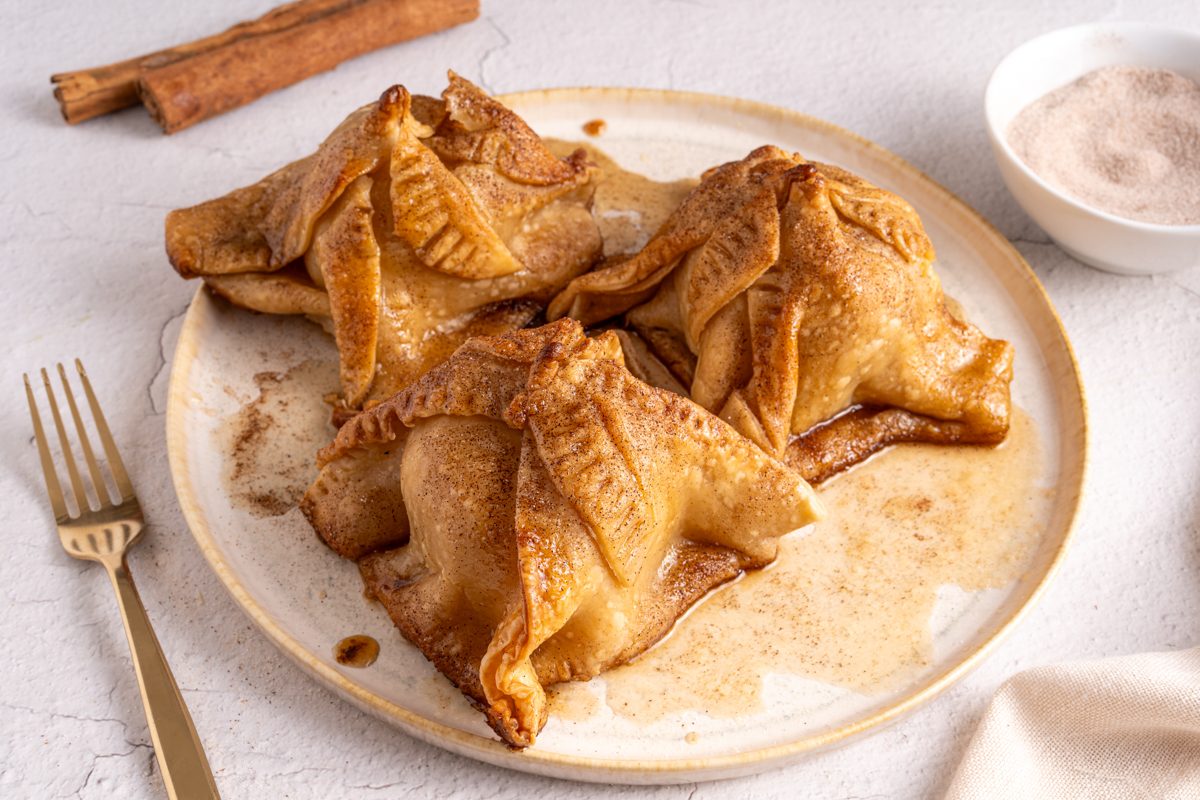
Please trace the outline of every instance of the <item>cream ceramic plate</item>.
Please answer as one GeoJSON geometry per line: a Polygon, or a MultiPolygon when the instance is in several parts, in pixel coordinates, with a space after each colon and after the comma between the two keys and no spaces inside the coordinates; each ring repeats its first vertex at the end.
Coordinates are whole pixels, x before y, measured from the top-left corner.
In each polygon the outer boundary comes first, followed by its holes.
{"type": "MultiPolygon", "coordinates": [[[[700,701],[711,713],[688,707],[670,670],[639,669],[571,687],[534,747],[518,754],[499,744],[476,711],[392,628],[382,610],[364,600],[356,569],[323,548],[296,509],[275,517],[254,516],[237,497],[255,486],[244,476],[231,485],[230,422],[267,387],[266,405],[287,402],[286,429],[270,431],[274,449],[263,458],[295,488],[312,474],[311,456],[329,435],[320,393],[335,388],[334,348],[318,328],[300,319],[250,315],[198,293],[187,316],[175,356],[167,419],[170,462],[181,506],[201,549],[234,597],[273,642],[317,679],[349,700],[424,740],[493,764],[560,777],[608,782],[667,783],[735,776],[761,771],[875,728],[933,697],[972,667],[1035,600],[1064,552],[1081,490],[1086,445],[1084,401],[1072,353],[1056,315],[1033,273],[1010,244],[971,209],[895,155],[831,125],[787,110],[738,100],[659,91],[588,89],[522,93],[505,99],[544,136],[582,140],[581,123],[599,117],[608,123],[604,136],[592,141],[627,168],[664,180],[689,176],[769,142],[842,165],[907,198],[918,210],[939,253],[937,268],[947,290],[989,334],[1011,340],[1017,351],[1013,397],[1031,423],[1024,438],[1040,443],[1041,457],[1018,462],[1031,502],[1024,516],[986,503],[970,513],[999,530],[992,538],[1027,542],[1012,580],[978,591],[947,585],[928,590],[930,606],[912,640],[925,656],[874,687],[826,668],[790,676],[769,665],[728,684],[734,702],[700,701]],[[340,638],[361,632],[381,641],[382,656],[368,669],[343,668],[332,656],[340,638]],[[657,697],[654,713],[630,717],[627,711],[657,697]],[[262,373],[289,375],[279,383],[262,373]]],[[[722,626],[731,623],[721,593],[754,589],[735,628],[753,631],[764,608],[820,608],[824,591],[808,585],[806,599],[777,595],[790,589],[785,564],[776,571],[718,591],[663,644],[712,661],[682,682],[701,686],[745,654],[747,641],[733,636],[724,648],[722,626]],[[696,644],[699,628],[707,627],[709,649],[696,644]]],[[[839,649],[850,664],[881,646],[869,636],[871,612],[848,625],[823,631],[817,649],[839,649]]],[[[860,475],[910,474],[897,447],[828,489],[844,505],[860,475]]],[[[918,572],[875,577],[881,615],[896,597],[919,596],[902,583],[918,572]]],[[[826,535],[818,530],[784,548],[793,555],[826,535]]],[[[813,569],[845,555],[836,545],[813,569]]],[[[931,488],[930,503],[941,503],[948,486],[931,488]]],[[[749,645],[770,649],[769,635],[749,645]]],[[[858,569],[852,557],[840,568],[858,569]]]]}

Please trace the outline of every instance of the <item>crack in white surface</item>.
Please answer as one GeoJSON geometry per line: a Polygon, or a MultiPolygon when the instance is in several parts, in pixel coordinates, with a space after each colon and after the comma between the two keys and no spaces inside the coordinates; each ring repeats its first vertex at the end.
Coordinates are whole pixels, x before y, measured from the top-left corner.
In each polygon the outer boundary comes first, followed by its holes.
{"type": "Polygon", "coordinates": [[[1200,299],[1200,292],[1174,279],[1169,279],[1171,283],[1193,297],[1200,299]]]}
{"type": "Polygon", "coordinates": [[[483,18],[485,22],[496,32],[501,39],[500,43],[489,47],[481,54],[476,69],[476,77],[480,85],[490,93],[494,94],[495,90],[486,74],[487,65],[494,55],[507,48],[513,42],[506,32],[500,28],[491,16],[483,18]]]}
{"type": "Polygon", "coordinates": [[[333,768],[325,767],[309,766],[287,771],[270,773],[276,777],[294,777],[308,772],[325,773],[337,772],[333,768]]]}
{"type": "Polygon", "coordinates": [[[408,786],[406,781],[394,781],[378,784],[349,784],[346,788],[362,791],[381,791],[404,786],[404,788],[414,791],[420,787],[408,786]]]}
{"type": "Polygon", "coordinates": [[[0,706],[11,710],[22,711],[36,715],[43,715],[55,718],[66,719],[81,722],[108,723],[115,723],[127,730],[127,723],[120,719],[108,717],[91,717],[52,711],[48,709],[40,709],[23,705],[4,702],[0,706]]]}
{"type": "Polygon", "coordinates": [[[152,379],[147,385],[147,396],[153,416],[159,416],[165,413],[166,407],[166,382],[169,375],[172,358],[168,351],[168,340],[171,327],[186,315],[191,301],[182,310],[172,314],[161,326],[159,330],[159,351],[158,360],[152,379]]]}
{"type": "MultiPolygon", "coordinates": [[[[181,148],[185,152],[206,156],[215,156],[229,161],[240,168],[249,168],[257,166],[252,164],[242,164],[239,157],[230,148],[218,145],[188,144],[181,148]]],[[[274,166],[265,166],[264,169],[269,171],[278,168],[278,163],[274,166]]],[[[166,210],[172,210],[175,206],[169,206],[166,210]]]]}
{"type": "Polygon", "coordinates": [[[169,211],[174,210],[175,206],[150,203],[142,201],[130,200],[118,200],[108,201],[100,200],[99,205],[104,207],[138,208],[138,209],[158,211],[169,211]]]}
{"type": "Polygon", "coordinates": [[[101,760],[113,758],[126,758],[143,749],[149,750],[151,754],[151,762],[153,762],[153,749],[151,745],[146,743],[126,743],[130,745],[130,750],[123,752],[93,754],[91,763],[80,785],[69,795],[57,795],[58,798],[82,798],[101,760]]]}
{"type": "Polygon", "coordinates": [[[12,605],[41,605],[61,602],[63,598],[58,597],[44,598],[7,598],[12,605]]]}
{"type": "Polygon", "coordinates": [[[182,692],[186,694],[194,693],[207,694],[234,694],[236,690],[223,688],[198,688],[180,687],[182,692]]]}

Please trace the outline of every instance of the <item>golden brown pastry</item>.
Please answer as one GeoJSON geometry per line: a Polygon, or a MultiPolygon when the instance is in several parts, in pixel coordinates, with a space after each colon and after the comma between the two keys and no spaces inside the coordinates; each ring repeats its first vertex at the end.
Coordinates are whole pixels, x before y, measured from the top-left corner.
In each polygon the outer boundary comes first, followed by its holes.
{"type": "Polygon", "coordinates": [[[818,482],[890,443],[902,441],[997,443],[1007,435],[1013,351],[1008,343],[991,339],[949,311],[933,267],[934,252],[915,211],[904,200],[836,167],[808,162],[774,147],[762,147],[744,159],[712,169],[649,243],[632,258],[577,278],[550,304],[549,319],[569,315],[589,325],[622,312],[647,346],[629,351],[626,357],[643,358],[651,350],[699,404],[715,412],[769,452],[784,458],[810,480],[818,482]]]}
{"type": "Polygon", "coordinates": [[[495,731],[513,747],[531,745],[547,717],[545,684],[590,677],[628,660],[662,637],[681,614],[711,588],[775,558],[778,537],[816,520],[821,507],[805,481],[727,425],[684,397],[646,385],[624,369],[619,341],[611,332],[590,340],[574,320],[472,341],[405,391],[350,420],[318,458],[322,470],[301,505],[317,532],[338,552],[359,561],[370,592],[383,603],[402,633],[483,710],[495,731]]]}
{"type": "Polygon", "coordinates": [[[473,335],[499,333],[525,326],[569,279],[588,269],[601,252],[600,236],[589,212],[592,170],[581,150],[564,159],[555,158],[518,116],[454,73],[441,99],[410,95],[402,86],[390,87],[377,102],[352,113],[313,154],[222,198],[167,215],[167,249],[171,262],[183,277],[202,276],[211,289],[238,305],[267,313],[304,314],[323,322],[333,332],[339,351],[343,408],[353,410],[385,398],[405,387],[473,335]]]}

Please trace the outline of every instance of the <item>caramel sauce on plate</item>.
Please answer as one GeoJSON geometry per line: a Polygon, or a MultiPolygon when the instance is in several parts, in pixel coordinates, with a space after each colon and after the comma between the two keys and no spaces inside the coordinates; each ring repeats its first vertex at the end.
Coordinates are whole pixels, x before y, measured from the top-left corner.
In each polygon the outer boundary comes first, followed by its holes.
{"type": "Polygon", "coordinates": [[[603,700],[585,683],[563,683],[546,687],[548,702],[552,718],[576,721],[588,720],[600,712],[604,704],[603,700]]]}
{"type": "Polygon", "coordinates": [[[613,160],[590,144],[557,140],[545,140],[548,147],[555,155],[564,156],[580,148],[586,150],[591,161],[601,169],[597,179],[592,210],[603,240],[605,257],[632,254],[641,249],[697,183],[697,179],[686,179],[669,182],[659,182],[623,169],[613,160]]]}
{"type": "Polygon", "coordinates": [[[602,119],[593,119],[583,124],[582,129],[587,136],[598,137],[603,134],[608,124],[602,119]]]}
{"type": "MultiPolygon", "coordinates": [[[[635,661],[604,674],[606,704],[619,715],[649,722],[683,711],[701,711],[711,716],[732,717],[761,710],[764,678],[771,674],[800,676],[871,695],[899,687],[932,662],[933,640],[930,623],[939,588],[949,584],[969,592],[1003,587],[1024,573],[1036,550],[1052,492],[1037,485],[1043,462],[1036,427],[1026,414],[1015,408],[1009,438],[997,448],[897,445],[820,487],[829,515],[809,530],[783,539],[776,563],[714,591],[680,620],[669,636],[635,661]]],[[[576,700],[584,686],[559,686],[555,714],[576,700]]]]}
{"type": "Polygon", "coordinates": [[[334,656],[338,663],[342,665],[357,668],[365,668],[374,663],[378,657],[380,650],[380,646],[377,640],[369,636],[360,634],[347,637],[338,642],[334,649],[334,656]]]}

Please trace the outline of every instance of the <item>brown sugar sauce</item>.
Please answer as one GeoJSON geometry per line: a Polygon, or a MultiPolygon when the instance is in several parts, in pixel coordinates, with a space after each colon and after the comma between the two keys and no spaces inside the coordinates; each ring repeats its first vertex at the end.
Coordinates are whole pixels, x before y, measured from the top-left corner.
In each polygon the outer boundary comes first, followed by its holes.
{"type": "Polygon", "coordinates": [[[357,668],[365,668],[374,663],[378,657],[380,650],[380,646],[377,640],[369,636],[360,634],[350,636],[340,640],[334,648],[334,657],[339,664],[357,668]]]}
{"type": "MultiPolygon", "coordinates": [[[[635,661],[604,674],[606,703],[617,714],[649,722],[689,710],[730,717],[761,710],[764,679],[769,674],[800,676],[871,695],[897,687],[932,662],[933,644],[930,622],[940,587],[950,584],[969,592],[1003,587],[1020,576],[1030,562],[1039,541],[1050,492],[1037,486],[1043,459],[1035,427],[1025,414],[1016,408],[1008,440],[997,448],[898,445],[823,485],[819,492],[830,513],[807,532],[783,540],[777,562],[713,592],[678,623],[669,636],[635,661]]],[[[584,686],[559,686],[554,713],[577,700],[584,686]]]]}
{"type": "Polygon", "coordinates": [[[623,169],[612,159],[589,143],[570,142],[546,139],[548,148],[557,155],[564,156],[580,148],[587,151],[590,158],[600,169],[593,201],[592,211],[601,233],[606,257],[633,253],[641,249],[697,183],[696,179],[685,179],[669,182],[659,182],[623,169]]]}

